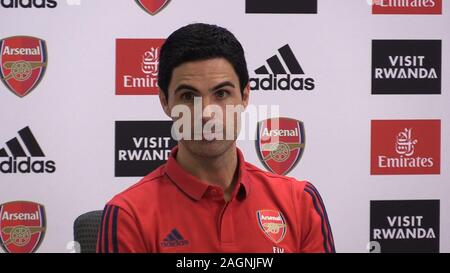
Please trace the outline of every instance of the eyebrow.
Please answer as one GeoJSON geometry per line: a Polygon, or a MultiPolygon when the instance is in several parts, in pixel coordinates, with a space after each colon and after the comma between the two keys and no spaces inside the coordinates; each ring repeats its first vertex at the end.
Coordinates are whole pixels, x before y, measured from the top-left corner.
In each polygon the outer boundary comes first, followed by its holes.
{"type": "Polygon", "coordinates": [[[196,92],[200,92],[194,87],[186,84],[182,84],[180,85],[176,88],[174,92],[175,94],[180,91],[183,90],[188,90],[196,92]]]}
{"type": "Polygon", "coordinates": [[[224,81],[226,82],[223,82],[217,85],[210,90],[213,91],[221,88],[229,86],[228,87],[236,88],[235,87],[235,86],[232,82],[228,81],[224,81]]]}
{"type": "MultiPolygon", "coordinates": [[[[200,91],[196,88],[190,85],[186,84],[181,84],[175,89],[174,93],[176,93],[182,90],[188,90],[196,92],[198,92],[200,91]]],[[[228,81],[226,81],[221,83],[210,89],[210,91],[214,91],[221,88],[229,86],[228,87],[236,88],[235,87],[235,86],[232,82],[228,81]]]]}

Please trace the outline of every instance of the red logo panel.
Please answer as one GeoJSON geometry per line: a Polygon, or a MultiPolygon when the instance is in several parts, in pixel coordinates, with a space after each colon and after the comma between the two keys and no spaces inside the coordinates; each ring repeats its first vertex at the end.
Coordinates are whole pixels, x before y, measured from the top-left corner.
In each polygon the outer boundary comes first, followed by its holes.
{"type": "Polygon", "coordinates": [[[160,49],[165,40],[163,39],[116,39],[116,95],[158,95],[158,90],[157,80],[159,57],[160,49]]]}
{"type": "Polygon", "coordinates": [[[375,175],[394,174],[440,174],[440,144],[441,124],[440,120],[373,120],[371,126],[371,174],[375,175]]]}
{"type": "Polygon", "coordinates": [[[442,14],[442,0],[404,0],[400,1],[384,0],[372,0],[373,5],[372,8],[372,13],[375,14],[442,14]]]}

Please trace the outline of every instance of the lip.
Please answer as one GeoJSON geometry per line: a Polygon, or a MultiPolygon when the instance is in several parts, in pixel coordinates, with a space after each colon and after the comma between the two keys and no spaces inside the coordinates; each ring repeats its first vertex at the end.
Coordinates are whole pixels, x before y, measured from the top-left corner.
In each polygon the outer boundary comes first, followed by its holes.
{"type": "Polygon", "coordinates": [[[210,141],[217,140],[216,137],[218,135],[223,137],[224,136],[224,132],[222,131],[219,132],[207,133],[202,132],[202,134],[196,134],[193,136],[193,140],[197,140],[196,138],[201,138],[199,140],[210,141]],[[214,139],[209,140],[207,139],[212,138],[214,139]]]}

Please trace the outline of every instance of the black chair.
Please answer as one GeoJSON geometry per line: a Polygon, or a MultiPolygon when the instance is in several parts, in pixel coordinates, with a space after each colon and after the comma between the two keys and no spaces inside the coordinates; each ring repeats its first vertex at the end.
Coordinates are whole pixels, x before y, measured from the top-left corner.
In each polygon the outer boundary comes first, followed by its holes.
{"type": "Polygon", "coordinates": [[[80,253],[96,253],[97,238],[99,230],[101,224],[101,220],[103,211],[101,209],[100,210],[88,212],[79,216],[74,222],[74,241],[80,243],[80,253]]]}

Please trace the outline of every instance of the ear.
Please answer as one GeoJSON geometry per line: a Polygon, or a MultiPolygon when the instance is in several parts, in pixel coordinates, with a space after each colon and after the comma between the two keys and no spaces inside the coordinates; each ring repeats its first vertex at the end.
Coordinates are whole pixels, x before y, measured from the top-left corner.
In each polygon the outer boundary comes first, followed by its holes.
{"type": "Polygon", "coordinates": [[[244,89],[242,93],[242,99],[244,108],[246,108],[249,102],[250,87],[250,83],[248,83],[244,89]]]}
{"type": "Polygon", "coordinates": [[[169,118],[171,118],[169,106],[168,104],[168,100],[164,92],[160,89],[159,90],[159,97],[161,105],[164,111],[169,118]]]}

